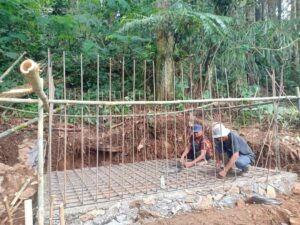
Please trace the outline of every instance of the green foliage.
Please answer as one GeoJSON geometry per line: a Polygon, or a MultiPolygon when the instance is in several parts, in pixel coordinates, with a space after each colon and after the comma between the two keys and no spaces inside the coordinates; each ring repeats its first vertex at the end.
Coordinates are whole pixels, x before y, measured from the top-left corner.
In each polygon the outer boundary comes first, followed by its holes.
{"type": "MultiPolygon", "coordinates": [[[[144,97],[143,60],[154,60],[158,54],[157,47],[158,31],[162,30],[173,35],[175,40],[172,56],[175,62],[184,64],[184,71],[188,71],[188,64],[202,65],[203,78],[206,78],[213,68],[212,75],[218,78],[217,84],[212,80],[212,96],[210,96],[207,85],[202,98],[221,97],[228,97],[225,73],[229,77],[229,96],[251,97],[261,95],[261,90],[258,86],[265,88],[267,71],[275,70],[278,82],[279,76],[284,70],[284,83],[286,94],[293,93],[295,88],[299,83],[300,68],[295,61],[294,43],[299,37],[299,32],[295,28],[299,23],[299,19],[285,19],[281,21],[269,18],[251,22],[247,21],[246,12],[249,7],[255,7],[256,1],[221,0],[205,1],[170,1],[168,7],[158,7],[157,1],[148,0],[144,1],[114,0],[103,1],[95,0],[68,1],[50,0],[37,1],[33,0],[0,0],[0,75],[24,51],[28,52],[28,57],[45,63],[47,56],[47,48],[51,48],[53,65],[53,71],[55,79],[62,79],[62,52],[66,51],[66,65],[67,87],[79,89],[81,81],[80,53],[84,56],[82,62],[84,81],[84,92],[90,91],[84,98],[96,99],[97,54],[100,58],[99,72],[100,76],[100,88],[106,101],[109,88],[108,72],[110,67],[108,58],[112,58],[112,91],[116,93],[116,97],[120,96],[122,61],[124,56],[126,66],[125,75],[125,95],[127,99],[138,99],[144,97]],[[136,60],[136,73],[135,84],[133,84],[133,60],[136,60]],[[254,81],[249,85],[247,81],[250,76],[254,81]],[[133,97],[133,86],[137,87],[133,97]]],[[[17,66],[0,87],[0,92],[23,83],[23,79],[19,74],[17,66]]],[[[184,73],[183,84],[179,78],[175,89],[176,98],[181,99],[190,98],[182,90],[187,91],[189,87],[188,73],[184,73]]],[[[59,83],[56,87],[56,98],[62,98],[63,86],[59,83]]],[[[153,89],[150,84],[146,94],[153,99],[153,89]]],[[[176,77],[182,74],[177,70],[176,77]]],[[[102,109],[103,113],[107,113],[107,109],[102,109]]],[[[198,74],[197,68],[193,74],[198,74]]]]}
{"type": "Polygon", "coordinates": [[[250,108],[246,108],[242,109],[237,119],[240,123],[246,125],[250,125],[256,123],[264,124],[262,122],[266,121],[270,122],[275,119],[274,115],[276,115],[275,110],[277,110],[277,116],[278,124],[281,129],[298,129],[300,126],[300,115],[296,107],[292,106],[283,105],[278,107],[275,109],[273,104],[268,104],[270,105],[263,105],[250,108]]]}

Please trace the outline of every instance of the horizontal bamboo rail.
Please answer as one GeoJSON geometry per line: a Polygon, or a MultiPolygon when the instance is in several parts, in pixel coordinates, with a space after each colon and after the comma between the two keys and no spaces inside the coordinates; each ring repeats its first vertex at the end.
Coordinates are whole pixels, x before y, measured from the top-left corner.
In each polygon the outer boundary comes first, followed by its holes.
{"type": "MultiPolygon", "coordinates": [[[[221,102],[241,102],[246,101],[250,102],[261,101],[269,101],[271,100],[275,101],[292,100],[296,100],[300,99],[300,97],[296,96],[276,96],[274,97],[266,97],[244,98],[232,98],[210,99],[204,99],[182,100],[160,101],[101,101],[79,100],[49,100],[49,103],[58,104],[63,104],[72,105],[76,104],[81,105],[105,105],[109,106],[124,105],[156,105],[179,104],[207,103],[212,102],[216,103],[221,102]]],[[[38,99],[28,99],[8,98],[0,98],[0,102],[15,103],[38,103],[38,99]]]]}

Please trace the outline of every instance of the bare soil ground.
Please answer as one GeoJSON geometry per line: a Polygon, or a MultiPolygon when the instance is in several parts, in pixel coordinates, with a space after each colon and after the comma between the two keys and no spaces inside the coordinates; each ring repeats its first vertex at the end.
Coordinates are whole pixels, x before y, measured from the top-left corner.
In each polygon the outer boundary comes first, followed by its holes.
{"type": "MultiPolygon", "coordinates": [[[[15,195],[26,182],[28,178],[30,180],[24,191],[21,194],[14,205],[15,209],[13,213],[14,224],[24,224],[24,214],[23,201],[24,199],[33,198],[33,202],[35,200],[34,196],[37,190],[37,181],[35,172],[31,168],[26,165],[28,152],[35,141],[36,137],[36,131],[23,130],[16,133],[1,139],[0,140],[0,224],[7,224],[7,215],[4,209],[4,206],[2,202],[5,196],[6,196],[10,204],[15,197],[15,195]]],[[[7,122],[0,118],[0,133],[14,126],[18,125],[25,121],[20,119],[15,118],[7,122]]]]}

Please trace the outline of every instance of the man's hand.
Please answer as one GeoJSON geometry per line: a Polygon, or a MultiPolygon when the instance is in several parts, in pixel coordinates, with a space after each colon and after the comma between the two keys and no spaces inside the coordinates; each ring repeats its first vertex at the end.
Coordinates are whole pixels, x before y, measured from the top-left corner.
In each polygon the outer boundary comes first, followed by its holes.
{"type": "Polygon", "coordinates": [[[225,178],[227,174],[227,173],[224,169],[222,170],[218,173],[218,174],[220,178],[225,178]]]}
{"type": "Polygon", "coordinates": [[[195,162],[193,161],[189,162],[185,162],[184,166],[187,168],[193,167],[195,164],[195,162]]]}
{"type": "Polygon", "coordinates": [[[180,161],[182,164],[183,166],[184,164],[185,159],[184,161],[185,157],[183,155],[180,159],[180,161]]]}

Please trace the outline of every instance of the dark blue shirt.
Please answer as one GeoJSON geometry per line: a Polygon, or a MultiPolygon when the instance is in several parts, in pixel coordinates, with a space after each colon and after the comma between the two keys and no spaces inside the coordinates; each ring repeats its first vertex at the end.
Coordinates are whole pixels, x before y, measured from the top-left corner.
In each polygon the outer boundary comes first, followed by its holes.
{"type": "Polygon", "coordinates": [[[221,155],[223,152],[227,154],[230,159],[234,153],[239,152],[239,155],[245,155],[249,157],[251,161],[251,163],[254,163],[255,159],[255,155],[253,151],[252,151],[250,147],[244,139],[236,133],[232,131],[230,131],[230,133],[228,135],[228,140],[224,141],[223,142],[223,151],[222,149],[222,145],[221,141],[216,140],[216,149],[221,155]]]}

